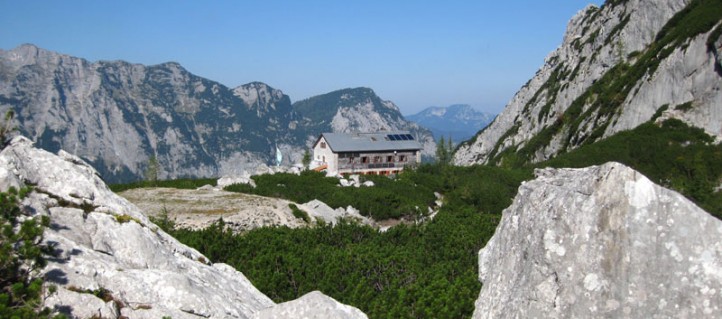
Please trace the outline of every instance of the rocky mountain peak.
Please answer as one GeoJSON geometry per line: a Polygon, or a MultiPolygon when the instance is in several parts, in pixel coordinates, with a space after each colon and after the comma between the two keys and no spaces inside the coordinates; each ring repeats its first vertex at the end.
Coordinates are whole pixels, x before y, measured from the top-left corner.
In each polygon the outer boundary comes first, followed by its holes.
{"type": "Polygon", "coordinates": [[[275,89],[264,83],[260,82],[252,82],[240,86],[233,89],[233,94],[241,99],[245,102],[249,109],[255,109],[259,116],[268,112],[276,109],[276,104],[286,99],[286,104],[290,105],[290,99],[280,90],[275,89]]]}
{"type": "Polygon", "coordinates": [[[389,121],[397,122],[403,118],[395,104],[389,101],[385,101],[378,97],[372,89],[363,87],[343,89],[316,96],[294,103],[293,107],[296,111],[305,116],[313,118],[332,118],[337,122],[342,120],[343,116],[339,116],[340,113],[346,113],[350,112],[354,113],[361,112],[367,114],[376,113],[377,117],[384,116],[382,121],[380,117],[375,121],[364,121],[358,118],[348,125],[337,124],[333,128],[335,132],[347,132],[358,128],[358,131],[370,131],[363,128],[364,123],[368,124],[373,123],[375,127],[373,130],[393,130],[389,126],[389,121]]]}
{"type": "Polygon", "coordinates": [[[340,94],[342,100],[345,100],[353,98],[371,98],[378,97],[373,89],[366,87],[358,87],[354,88],[348,88],[337,90],[327,94],[340,94]]]}
{"type": "Polygon", "coordinates": [[[31,61],[37,58],[40,53],[40,49],[34,45],[26,43],[8,51],[0,49],[0,54],[7,55],[6,59],[15,63],[21,65],[29,64],[31,62],[23,62],[26,61],[31,61]]]}
{"type": "Polygon", "coordinates": [[[177,70],[181,70],[185,72],[189,72],[179,63],[174,61],[167,61],[169,62],[164,62],[157,65],[156,66],[165,68],[177,70]]]}
{"type": "MultiPolygon", "coordinates": [[[[23,44],[9,51],[0,50],[0,65],[3,65],[0,69],[0,74],[14,75],[22,68],[29,65],[34,65],[39,63],[57,65],[63,62],[72,59],[70,56],[43,49],[31,44],[23,44]]],[[[88,63],[87,61],[83,61],[83,63],[88,63]]]]}

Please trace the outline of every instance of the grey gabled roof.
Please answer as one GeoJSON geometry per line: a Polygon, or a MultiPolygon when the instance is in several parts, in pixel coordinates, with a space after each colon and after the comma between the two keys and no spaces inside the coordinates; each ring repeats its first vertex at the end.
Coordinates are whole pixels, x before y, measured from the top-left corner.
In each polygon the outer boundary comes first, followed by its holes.
{"type": "Polygon", "coordinates": [[[424,147],[414,138],[414,140],[391,140],[388,135],[413,135],[406,131],[393,131],[391,132],[363,133],[322,133],[321,137],[325,138],[326,142],[334,153],[345,152],[355,152],[407,150],[420,150],[424,147]]]}

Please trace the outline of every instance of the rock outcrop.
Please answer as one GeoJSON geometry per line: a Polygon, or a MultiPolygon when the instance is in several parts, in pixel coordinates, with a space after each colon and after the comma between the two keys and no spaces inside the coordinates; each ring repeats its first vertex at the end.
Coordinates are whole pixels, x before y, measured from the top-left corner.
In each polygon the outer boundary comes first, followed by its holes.
{"type": "Polygon", "coordinates": [[[375,226],[376,223],[371,219],[360,214],[358,210],[351,206],[349,206],[345,209],[341,208],[334,209],[323,202],[316,199],[298,206],[299,208],[307,212],[314,220],[326,223],[335,224],[339,221],[344,219],[366,225],[375,226]]]}
{"type": "Polygon", "coordinates": [[[677,118],[722,140],[722,69],[717,62],[721,32],[718,2],[701,0],[630,0],[626,1],[608,1],[600,8],[590,5],[571,19],[561,46],[549,55],[534,77],[522,87],[492,124],[459,148],[454,157],[454,163],[462,165],[503,162],[505,150],[512,156],[521,154],[526,161],[537,162],[624,130],[632,129],[660,114],[665,118],[677,118]]]}
{"type": "Polygon", "coordinates": [[[480,279],[483,285],[473,318],[718,318],[722,316],[722,223],[677,193],[656,185],[636,171],[616,162],[582,169],[545,169],[536,171],[538,178],[522,185],[512,205],[504,211],[501,222],[492,238],[479,254],[480,279]]]}
{"type": "Polygon", "coordinates": [[[45,306],[75,318],[160,318],[166,316],[174,318],[250,318],[259,311],[276,306],[269,298],[255,288],[243,274],[224,264],[212,264],[199,252],[182,244],[162,231],[134,206],[108,189],[95,170],[78,158],[61,150],[57,156],[33,147],[31,141],[23,137],[16,137],[0,154],[0,190],[28,185],[33,189],[21,203],[21,208],[31,219],[42,215],[50,217],[51,224],[44,234],[45,241],[55,252],[42,272],[47,284],[57,285],[57,290],[45,296],[45,306]]]}
{"type": "Polygon", "coordinates": [[[346,319],[364,319],[368,317],[357,308],[342,304],[332,298],[328,297],[317,291],[313,291],[295,300],[279,304],[275,307],[262,310],[255,315],[253,319],[272,319],[301,318],[323,318],[346,319]]]}

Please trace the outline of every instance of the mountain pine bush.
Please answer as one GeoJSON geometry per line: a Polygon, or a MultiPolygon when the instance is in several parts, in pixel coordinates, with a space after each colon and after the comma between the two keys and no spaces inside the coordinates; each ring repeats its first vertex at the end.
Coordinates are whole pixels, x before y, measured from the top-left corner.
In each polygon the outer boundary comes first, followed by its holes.
{"type": "MultiPolygon", "coordinates": [[[[37,271],[46,265],[45,257],[50,251],[50,247],[42,245],[44,227],[48,226],[50,220],[46,215],[41,218],[23,218],[23,214],[17,203],[30,189],[23,189],[19,192],[11,187],[7,193],[0,193],[0,318],[65,318],[61,315],[51,317],[51,309],[42,309],[43,278],[37,276],[37,271]]],[[[51,293],[55,289],[51,287],[51,293]]]]}

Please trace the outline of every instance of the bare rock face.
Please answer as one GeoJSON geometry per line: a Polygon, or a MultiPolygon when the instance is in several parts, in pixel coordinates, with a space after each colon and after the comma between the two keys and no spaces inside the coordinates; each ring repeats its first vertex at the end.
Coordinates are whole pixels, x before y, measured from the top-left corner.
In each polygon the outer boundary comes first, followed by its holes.
{"type": "Polygon", "coordinates": [[[680,119],[690,125],[704,129],[708,134],[722,141],[722,92],[721,88],[722,70],[718,63],[719,37],[713,29],[670,42],[660,35],[664,27],[685,29],[689,26],[675,24],[673,17],[683,17],[690,12],[683,10],[691,7],[689,0],[631,0],[627,1],[608,1],[602,7],[588,6],[570,20],[561,45],[548,55],[540,69],[517,93],[493,122],[470,141],[461,145],[453,157],[458,166],[503,161],[501,154],[505,150],[517,151],[526,148],[530,162],[539,162],[582,145],[638,126],[650,120],[659,112],[666,118],[680,119]],[[656,52],[662,47],[669,47],[668,52],[656,52]]]}
{"type": "Polygon", "coordinates": [[[110,191],[90,166],[78,158],[61,151],[58,156],[33,147],[31,141],[23,137],[17,137],[0,154],[0,190],[32,184],[33,190],[20,204],[30,219],[45,215],[50,217],[51,224],[44,234],[45,241],[57,252],[43,271],[47,284],[57,285],[57,291],[46,296],[44,305],[73,318],[160,318],[166,316],[174,318],[250,318],[260,310],[274,306],[273,301],[256,289],[243,274],[224,264],[212,264],[199,252],[182,244],[161,230],[133,205],[110,191]]]}
{"type": "Polygon", "coordinates": [[[364,319],[368,317],[357,308],[342,304],[332,298],[328,297],[317,291],[313,291],[293,301],[279,304],[274,307],[260,311],[254,317],[254,319],[267,319],[322,318],[349,319],[364,319]]]}
{"type": "Polygon", "coordinates": [[[546,169],[537,171],[537,179],[522,185],[512,205],[504,211],[502,220],[491,240],[479,254],[480,277],[483,285],[473,318],[716,318],[722,317],[722,223],[677,193],[656,185],[636,171],[616,162],[580,169],[546,169]]]}
{"type": "Polygon", "coordinates": [[[85,159],[98,170],[106,181],[116,183],[140,180],[152,156],[159,162],[159,177],[165,179],[190,176],[205,177],[236,173],[276,158],[272,145],[278,145],[285,155],[284,163],[291,164],[300,158],[307,133],[298,126],[299,117],[293,113],[289,96],[262,83],[254,82],[231,89],[217,82],[194,75],[177,63],[166,63],[149,66],[118,61],[103,61],[93,62],[27,45],[10,50],[0,50],[0,111],[14,109],[19,131],[35,142],[38,147],[54,152],[61,149],[85,159]]]}

